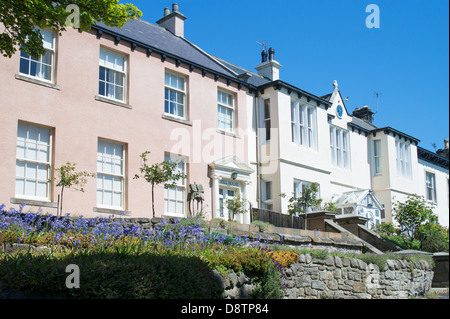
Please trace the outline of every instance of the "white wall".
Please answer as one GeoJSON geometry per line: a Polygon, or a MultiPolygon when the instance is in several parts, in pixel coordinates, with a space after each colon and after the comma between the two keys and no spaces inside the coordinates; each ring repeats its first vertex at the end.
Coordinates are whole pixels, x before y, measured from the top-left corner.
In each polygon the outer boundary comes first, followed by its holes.
{"type": "Polygon", "coordinates": [[[448,171],[438,166],[423,160],[419,160],[418,165],[419,166],[418,173],[418,181],[421,186],[418,194],[423,196],[427,199],[426,182],[426,174],[427,172],[431,173],[435,175],[436,199],[435,206],[433,211],[438,217],[438,223],[444,226],[449,227],[449,176],[448,171]]]}

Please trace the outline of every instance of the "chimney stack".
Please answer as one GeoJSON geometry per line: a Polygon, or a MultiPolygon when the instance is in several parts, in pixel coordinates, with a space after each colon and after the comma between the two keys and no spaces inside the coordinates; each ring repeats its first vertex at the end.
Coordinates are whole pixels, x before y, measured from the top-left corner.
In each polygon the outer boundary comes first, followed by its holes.
{"type": "Polygon", "coordinates": [[[437,152],[437,154],[443,157],[449,158],[449,140],[448,138],[444,140],[444,149],[439,149],[437,152]]]}
{"type": "Polygon", "coordinates": [[[352,116],[359,118],[371,124],[372,124],[373,120],[374,120],[373,115],[374,114],[368,106],[367,105],[360,108],[358,108],[354,110],[352,116]]]}
{"type": "Polygon", "coordinates": [[[256,70],[258,71],[258,74],[269,79],[273,81],[279,80],[280,76],[279,75],[279,70],[282,66],[275,60],[275,52],[274,48],[270,48],[268,54],[265,48],[261,53],[262,57],[262,63],[256,66],[256,70]]]}
{"type": "Polygon", "coordinates": [[[172,6],[172,12],[170,12],[170,8],[164,8],[164,17],[157,21],[158,25],[166,29],[175,35],[179,37],[184,37],[184,22],[187,18],[179,12],[179,6],[176,2],[172,6]]]}

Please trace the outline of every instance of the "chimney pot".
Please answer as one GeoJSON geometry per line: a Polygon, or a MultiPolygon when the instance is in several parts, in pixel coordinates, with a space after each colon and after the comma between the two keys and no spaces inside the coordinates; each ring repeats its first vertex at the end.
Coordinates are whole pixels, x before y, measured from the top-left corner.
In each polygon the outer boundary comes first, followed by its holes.
{"type": "Polygon", "coordinates": [[[267,62],[268,57],[268,53],[267,53],[266,49],[263,49],[262,54],[261,52],[262,58],[262,63],[267,62]]]}
{"type": "Polygon", "coordinates": [[[269,51],[269,61],[273,61],[275,56],[275,50],[274,48],[270,48],[269,51]]]}
{"type": "Polygon", "coordinates": [[[164,11],[164,16],[168,16],[170,13],[170,8],[165,8],[164,11]]]}
{"type": "Polygon", "coordinates": [[[445,139],[444,141],[445,149],[449,149],[449,139],[445,139]]]}
{"type": "Polygon", "coordinates": [[[179,12],[179,5],[176,3],[175,2],[172,6],[172,11],[175,12],[179,12]]]}

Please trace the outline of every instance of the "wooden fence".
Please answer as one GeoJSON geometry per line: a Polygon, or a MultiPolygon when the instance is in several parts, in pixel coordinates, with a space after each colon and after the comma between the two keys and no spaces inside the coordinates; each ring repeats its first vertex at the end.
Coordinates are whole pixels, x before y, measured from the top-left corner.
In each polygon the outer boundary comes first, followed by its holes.
{"type": "Polygon", "coordinates": [[[267,222],[277,227],[293,228],[298,229],[304,229],[304,218],[300,217],[287,215],[272,211],[261,209],[256,208],[252,208],[252,221],[258,220],[260,221],[267,222]]]}

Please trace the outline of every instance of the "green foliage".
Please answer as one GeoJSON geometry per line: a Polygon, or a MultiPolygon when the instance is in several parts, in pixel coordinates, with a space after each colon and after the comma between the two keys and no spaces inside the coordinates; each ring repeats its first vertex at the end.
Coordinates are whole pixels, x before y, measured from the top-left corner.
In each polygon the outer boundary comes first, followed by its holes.
{"type": "Polygon", "coordinates": [[[430,252],[449,251],[449,240],[448,229],[442,226],[437,223],[437,217],[433,212],[434,205],[425,200],[422,196],[414,195],[409,195],[405,202],[396,201],[393,205],[394,219],[400,225],[400,229],[395,229],[393,223],[383,223],[374,227],[373,230],[396,244],[404,249],[422,250],[430,252]]]}
{"type": "Polygon", "coordinates": [[[421,242],[420,249],[429,252],[449,252],[449,229],[438,224],[432,223],[426,223],[428,224],[421,225],[416,232],[418,239],[421,242]]]}
{"type": "Polygon", "coordinates": [[[66,31],[66,22],[73,11],[66,10],[69,4],[78,5],[80,13],[79,20],[81,31],[89,31],[94,21],[99,22],[104,22],[106,25],[114,27],[121,27],[130,19],[140,18],[143,14],[137,7],[132,4],[122,4],[117,0],[64,0],[58,1],[36,0],[24,0],[20,1],[6,0],[0,1],[0,21],[6,30],[0,34],[0,53],[4,56],[10,58],[16,52],[18,47],[33,57],[39,57],[46,53],[43,47],[42,34],[35,28],[50,28],[59,33],[66,31]]]}
{"type": "Polygon", "coordinates": [[[260,284],[253,292],[252,298],[257,299],[282,299],[284,296],[284,292],[282,287],[280,283],[282,282],[282,274],[278,271],[273,263],[269,263],[269,267],[264,279],[260,284]]]}
{"type": "Polygon", "coordinates": [[[372,229],[374,231],[381,235],[388,236],[393,236],[397,234],[397,229],[395,229],[394,224],[391,222],[387,222],[389,223],[383,223],[376,225],[373,226],[372,229]]]}
{"type": "Polygon", "coordinates": [[[197,257],[189,257],[177,255],[152,254],[148,253],[138,254],[122,254],[94,251],[88,253],[53,256],[49,255],[34,255],[23,253],[18,253],[0,259],[0,274],[3,286],[12,288],[16,291],[30,293],[36,297],[50,292],[63,298],[106,299],[207,299],[220,298],[221,290],[218,284],[213,278],[211,269],[197,257]],[[69,290],[65,285],[67,274],[64,269],[70,264],[74,264],[80,267],[80,289],[69,290]]]}
{"type": "Polygon", "coordinates": [[[269,226],[273,226],[273,225],[267,222],[259,221],[260,220],[255,220],[250,224],[255,225],[259,227],[259,231],[261,232],[265,232],[269,226]]]}
{"type": "Polygon", "coordinates": [[[226,202],[225,204],[230,214],[229,215],[229,221],[232,221],[236,215],[241,214],[245,214],[247,211],[247,202],[246,200],[242,198],[240,193],[239,193],[231,199],[226,202]]]}
{"type": "Polygon", "coordinates": [[[330,201],[330,202],[323,203],[322,209],[325,211],[331,212],[335,212],[337,208],[335,203],[330,201]]]}
{"type": "Polygon", "coordinates": [[[76,164],[68,162],[66,164],[55,170],[58,174],[57,182],[56,186],[61,187],[61,191],[60,195],[61,195],[60,201],[59,214],[62,215],[63,199],[63,193],[65,188],[74,188],[75,186],[79,188],[78,191],[84,192],[84,186],[86,185],[88,177],[96,177],[96,174],[87,172],[86,171],[80,172],[75,172],[76,164]]]}
{"type": "Polygon", "coordinates": [[[177,180],[184,179],[188,176],[177,170],[177,165],[178,163],[170,161],[165,161],[161,163],[157,163],[150,165],[146,162],[148,162],[147,155],[151,153],[148,151],[146,151],[140,155],[142,163],[140,169],[140,175],[136,174],[135,175],[134,179],[143,178],[152,185],[152,205],[153,217],[155,217],[154,198],[154,189],[156,185],[163,184],[165,188],[172,188],[176,186],[177,180]]]}
{"type": "Polygon", "coordinates": [[[401,227],[401,235],[405,236],[409,241],[413,241],[416,237],[416,230],[422,225],[428,223],[437,223],[437,216],[433,214],[433,209],[434,205],[427,202],[422,196],[414,195],[409,195],[405,202],[396,201],[393,205],[394,218],[401,227]]]}
{"type": "Polygon", "coordinates": [[[320,207],[321,203],[322,203],[322,199],[317,198],[319,187],[318,183],[312,183],[311,185],[307,186],[302,189],[302,195],[298,198],[294,196],[289,199],[288,211],[290,215],[298,213],[306,213],[308,207],[317,208],[315,207],[320,207]]]}
{"type": "MultiPolygon", "coordinates": [[[[310,186],[303,187],[301,196],[297,198],[295,195],[289,199],[288,211],[290,215],[298,214],[306,214],[308,207],[315,208],[320,207],[323,199],[317,198],[319,189],[319,183],[312,183],[310,186]]],[[[305,215],[305,229],[307,229],[307,219],[305,215]]]]}

